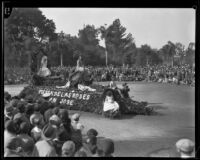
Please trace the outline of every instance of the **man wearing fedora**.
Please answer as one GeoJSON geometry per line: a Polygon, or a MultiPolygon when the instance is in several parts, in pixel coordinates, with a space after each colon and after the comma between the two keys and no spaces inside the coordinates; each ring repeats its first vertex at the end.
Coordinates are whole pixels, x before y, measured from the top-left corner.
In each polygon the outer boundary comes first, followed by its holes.
{"type": "Polygon", "coordinates": [[[39,156],[40,157],[57,157],[56,150],[54,146],[53,140],[56,138],[57,130],[58,129],[50,124],[46,124],[48,125],[45,125],[42,131],[42,140],[37,142],[35,145],[35,147],[34,152],[37,152],[33,154],[35,154],[39,156]]]}
{"type": "Polygon", "coordinates": [[[175,145],[178,153],[179,153],[181,158],[190,158],[195,156],[193,154],[195,145],[194,144],[190,139],[181,139],[177,141],[175,145]]]}

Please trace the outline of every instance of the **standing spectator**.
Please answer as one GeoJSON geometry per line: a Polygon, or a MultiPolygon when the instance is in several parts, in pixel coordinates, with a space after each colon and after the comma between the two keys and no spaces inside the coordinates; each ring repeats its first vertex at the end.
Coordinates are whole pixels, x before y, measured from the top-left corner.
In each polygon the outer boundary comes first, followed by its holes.
{"type": "Polygon", "coordinates": [[[34,150],[34,154],[38,154],[40,158],[41,157],[57,157],[56,151],[54,146],[53,144],[53,140],[56,136],[56,132],[57,128],[54,127],[50,124],[46,124],[48,125],[45,125],[42,131],[42,140],[37,142],[35,145],[36,146],[34,150]]]}
{"type": "Polygon", "coordinates": [[[80,129],[81,131],[82,132],[84,128],[84,126],[80,123],[79,119],[80,121],[80,114],[78,113],[76,113],[72,115],[71,120],[71,126],[72,126],[74,130],[76,130],[80,129]]]}
{"type": "Polygon", "coordinates": [[[18,135],[18,139],[19,138],[23,141],[23,145],[22,148],[24,152],[26,157],[29,157],[36,156],[38,155],[33,155],[33,150],[35,146],[34,144],[34,140],[28,135],[30,130],[30,125],[25,122],[22,122],[20,125],[20,134],[18,135]]]}

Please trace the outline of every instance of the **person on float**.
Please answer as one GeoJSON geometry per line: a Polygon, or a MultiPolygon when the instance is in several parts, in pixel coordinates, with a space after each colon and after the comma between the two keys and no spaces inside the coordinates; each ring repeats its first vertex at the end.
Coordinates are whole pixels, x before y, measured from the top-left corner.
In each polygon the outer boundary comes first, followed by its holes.
{"type": "Polygon", "coordinates": [[[107,91],[104,103],[103,104],[103,115],[107,117],[114,118],[119,117],[120,113],[120,109],[119,105],[114,99],[114,95],[113,95],[114,93],[110,90],[108,91],[107,91]]]}
{"type": "Polygon", "coordinates": [[[67,81],[66,85],[62,86],[56,86],[56,88],[69,88],[71,86],[77,86],[79,90],[86,91],[84,90],[92,91],[96,91],[96,89],[94,89],[88,86],[81,84],[80,83],[81,79],[84,80],[83,77],[85,73],[84,74],[85,69],[83,64],[81,56],[80,55],[77,61],[77,65],[75,71],[70,74],[69,77],[68,81],[67,81]],[[72,77],[76,74],[78,73],[76,72],[80,72],[81,75],[74,81],[73,80],[73,85],[72,82],[72,77]]]}
{"type": "Polygon", "coordinates": [[[37,76],[46,77],[47,77],[51,75],[51,71],[47,68],[47,65],[48,61],[47,54],[43,51],[42,50],[43,54],[41,61],[41,66],[37,74],[39,75],[37,76]]]}

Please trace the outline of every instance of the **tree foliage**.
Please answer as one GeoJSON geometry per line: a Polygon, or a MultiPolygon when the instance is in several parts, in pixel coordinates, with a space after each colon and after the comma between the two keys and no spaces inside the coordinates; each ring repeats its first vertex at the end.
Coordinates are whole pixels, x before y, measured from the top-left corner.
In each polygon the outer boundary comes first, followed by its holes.
{"type": "MultiPolygon", "coordinates": [[[[174,43],[169,41],[159,49],[153,49],[147,44],[143,45],[140,47],[136,47],[134,38],[132,34],[127,32],[126,27],[122,25],[119,19],[115,19],[111,24],[99,26],[89,25],[84,25],[78,32],[77,37],[63,32],[57,33],[55,32],[56,28],[55,23],[51,20],[45,17],[38,8],[13,8],[12,14],[9,18],[4,20],[4,56],[5,66],[26,66],[31,63],[33,59],[37,59],[37,64],[40,63],[40,59],[42,55],[41,48],[45,48],[45,51],[48,55],[48,61],[51,66],[61,66],[59,65],[67,66],[71,65],[72,66],[76,65],[76,61],[79,55],[81,55],[85,65],[105,65],[106,57],[106,50],[108,54],[108,64],[118,65],[129,64],[129,66],[134,65],[160,64],[161,63],[173,64],[175,61],[174,56],[180,56],[181,63],[187,63],[192,64],[194,63],[195,55],[194,43],[190,43],[187,49],[180,42],[174,43]],[[98,35],[105,40],[105,46],[100,46],[98,35]]],[[[38,65],[32,65],[32,67],[37,69],[38,65]]]]}

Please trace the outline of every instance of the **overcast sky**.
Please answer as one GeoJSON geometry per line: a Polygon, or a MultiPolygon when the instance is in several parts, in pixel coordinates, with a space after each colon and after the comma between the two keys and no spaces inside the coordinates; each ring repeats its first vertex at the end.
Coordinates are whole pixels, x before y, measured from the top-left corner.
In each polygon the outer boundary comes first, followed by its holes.
{"type": "Polygon", "coordinates": [[[77,35],[79,29],[82,29],[84,25],[91,24],[95,25],[95,28],[105,24],[110,25],[115,19],[119,18],[123,26],[127,28],[126,33],[131,33],[135,40],[136,46],[139,47],[144,44],[149,44],[153,48],[159,49],[169,41],[176,42],[180,42],[187,47],[190,42],[195,42],[195,10],[193,9],[156,9],[122,8],[39,8],[48,19],[52,19],[55,23],[56,27],[56,32],[64,31],[66,34],[77,35]]]}

